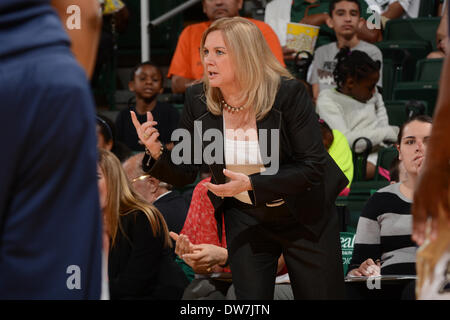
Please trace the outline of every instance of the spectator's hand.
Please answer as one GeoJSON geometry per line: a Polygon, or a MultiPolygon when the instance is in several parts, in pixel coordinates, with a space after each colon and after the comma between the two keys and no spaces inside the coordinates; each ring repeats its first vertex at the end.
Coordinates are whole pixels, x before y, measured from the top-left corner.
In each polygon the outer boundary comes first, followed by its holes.
{"type": "Polygon", "coordinates": [[[230,181],[224,184],[213,184],[209,182],[204,184],[209,190],[217,196],[222,197],[232,197],[244,191],[252,190],[251,182],[248,176],[242,173],[237,173],[227,169],[224,169],[223,172],[226,177],[230,178],[230,181]]]}
{"type": "Polygon", "coordinates": [[[193,253],[188,253],[183,255],[183,259],[191,262],[193,268],[197,273],[202,272],[217,272],[223,269],[218,265],[222,265],[226,263],[228,255],[227,249],[215,245],[209,244],[200,244],[193,246],[193,253]]]}
{"type": "Polygon", "coordinates": [[[375,263],[372,259],[369,258],[361,264],[359,268],[351,270],[348,274],[351,276],[378,276],[382,273],[380,272],[381,268],[380,262],[375,263]]]}
{"type": "Polygon", "coordinates": [[[285,61],[293,61],[295,58],[296,51],[293,49],[289,48],[285,46],[282,47],[283,57],[285,61]]]}
{"type": "MultiPolygon", "coordinates": [[[[449,184],[450,175],[448,169],[443,168],[432,167],[425,165],[421,170],[416,188],[414,193],[414,197],[412,206],[413,222],[413,231],[412,238],[418,245],[422,245],[425,240],[428,219],[431,224],[430,235],[430,240],[434,241],[437,237],[439,215],[445,212],[450,212],[449,195],[450,195],[449,184]]],[[[447,215],[444,219],[450,229],[450,217],[447,215]]]]}
{"type": "Polygon", "coordinates": [[[159,157],[162,144],[158,139],[159,135],[160,135],[157,129],[154,127],[158,122],[154,121],[151,112],[147,112],[147,121],[142,124],[140,124],[134,111],[130,111],[133,124],[136,130],[138,136],[141,141],[146,147],[152,155],[152,156],[156,161],[159,157]]]}

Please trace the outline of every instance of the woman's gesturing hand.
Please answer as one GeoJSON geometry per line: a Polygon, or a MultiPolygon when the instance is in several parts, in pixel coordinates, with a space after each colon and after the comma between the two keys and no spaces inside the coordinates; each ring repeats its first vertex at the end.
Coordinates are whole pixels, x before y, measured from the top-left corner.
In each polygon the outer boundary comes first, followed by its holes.
{"type": "Polygon", "coordinates": [[[205,183],[204,185],[213,193],[217,196],[222,197],[231,197],[236,195],[244,191],[252,190],[252,186],[250,180],[248,176],[242,173],[238,173],[224,168],[223,172],[226,177],[230,178],[230,181],[224,184],[219,184],[205,183]]]}
{"type": "Polygon", "coordinates": [[[151,112],[147,112],[147,121],[142,124],[140,124],[134,111],[130,111],[132,121],[135,128],[138,136],[141,141],[146,147],[156,161],[159,157],[162,144],[158,139],[159,135],[160,135],[157,129],[154,127],[158,122],[154,121],[151,112]]]}

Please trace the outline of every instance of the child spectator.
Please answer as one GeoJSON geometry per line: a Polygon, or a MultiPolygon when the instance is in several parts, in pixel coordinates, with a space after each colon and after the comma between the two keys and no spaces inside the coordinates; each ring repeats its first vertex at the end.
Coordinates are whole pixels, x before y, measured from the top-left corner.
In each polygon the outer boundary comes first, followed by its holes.
{"type": "Polygon", "coordinates": [[[322,134],[322,138],[324,146],[327,151],[339,167],[343,172],[349,181],[348,185],[341,192],[338,196],[348,196],[350,190],[350,186],[352,182],[354,169],[353,162],[352,153],[346,138],[342,133],[335,129],[332,130],[328,125],[323,119],[319,119],[319,122],[322,134]]]}
{"type": "MultiPolygon", "coordinates": [[[[320,47],[315,52],[314,59],[310,70],[310,74],[307,81],[312,84],[314,101],[318,98],[319,92],[327,88],[334,88],[336,84],[333,76],[333,72],[337,63],[336,56],[340,49],[344,47],[348,47],[352,50],[357,50],[362,51],[368,54],[370,58],[376,61],[382,61],[382,53],[376,46],[367,42],[361,40],[358,36],[358,31],[361,20],[360,4],[356,1],[333,1],[334,5],[330,5],[330,17],[327,21],[328,26],[333,29],[336,35],[337,41],[320,47]]],[[[382,88],[382,79],[381,72],[382,68],[379,67],[380,75],[377,85],[382,88]]]]}
{"type": "MultiPolygon", "coordinates": [[[[337,55],[338,62],[334,72],[334,77],[338,88],[323,90],[319,95],[317,102],[317,111],[322,119],[327,122],[332,129],[336,129],[343,133],[352,147],[355,140],[360,137],[366,137],[371,141],[373,149],[367,160],[366,178],[370,179],[374,176],[378,153],[377,149],[385,143],[395,143],[399,127],[389,125],[386,109],[382,97],[376,90],[376,85],[379,79],[380,62],[372,60],[366,53],[356,50],[352,51],[348,48],[343,48],[337,55]]],[[[360,146],[356,146],[357,152],[360,146]]]]}
{"type": "Polygon", "coordinates": [[[120,112],[116,120],[117,140],[122,142],[134,151],[144,151],[144,146],[139,143],[139,139],[130,117],[130,110],[135,112],[140,123],[146,122],[146,113],[151,110],[154,120],[159,123],[155,126],[160,134],[159,139],[168,149],[172,149],[171,136],[172,132],[178,127],[179,117],[179,113],[172,105],[157,101],[157,95],[163,93],[163,75],[158,66],[151,62],[147,61],[136,66],[131,75],[129,86],[129,90],[135,93],[136,100],[136,104],[128,109],[120,112]]]}

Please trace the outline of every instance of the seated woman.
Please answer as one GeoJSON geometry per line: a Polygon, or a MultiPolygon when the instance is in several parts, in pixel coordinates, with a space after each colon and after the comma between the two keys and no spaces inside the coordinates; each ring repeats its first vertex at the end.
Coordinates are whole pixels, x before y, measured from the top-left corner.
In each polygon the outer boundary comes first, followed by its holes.
{"type": "MultiPolygon", "coordinates": [[[[179,235],[173,232],[170,232],[171,237],[176,241],[175,253],[187,264],[191,267],[197,276],[186,289],[182,299],[191,300],[195,299],[210,300],[236,299],[231,279],[230,269],[226,266],[228,261],[228,253],[225,232],[225,228],[222,228],[222,234],[219,239],[217,225],[214,215],[214,208],[207,194],[208,189],[203,183],[210,182],[211,178],[209,177],[199,182],[193,191],[192,200],[184,226],[179,235]],[[207,275],[213,273],[222,273],[221,278],[212,278],[207,275]]],[[[290,284],[275,284],[274,300],[293,300],[293,295],[290,284]]],[[[278,262],[278,275],[287,273],[283,256],[281,255],[278,262]]]]}
{"type": "Polygon", "coordinates": [[[358,223],[352,259],[350,263],[348,276],[401,275],[415,275],[416,251],[417,247],[411,238],[412,230],[411,204],[415,185],[425,156],[427,143],[432,127],[432,121],[430,117],[421,115],[412,118],[405,123],[400,130],[397,147],[399,152],[399,159],[402,163],[407,174],[406,180],[388,186],[375,193],[368,201],[364,208],[358,223]]]}
{"type": "Polygon", "coordinates": [[[108,269],[110,295],[111,299],[180,299],[188,282],[181,268],[176,264],[171,249],[171,242],[166,224],[161,214],[155,207],[144,200],[132,189],[118,159],[111,152],[101,149],[99,150],[98,181],[101,207],[106,231],[110,239],[110,245],[108,269]]]}
{"type": "MultiPolygon", "coordinates": [[[[371,141],[373,149],[367,160],[366,178],[370,179],[374,177],[379,147],[395,142],[399,127],[389,125],[387,113],[381,94],[377,92],[376,86],[380,73],[380,61],[374,61],[364,52],[356,50],[352,51],[344,46],[336,56],[338,61],[334,71],[334,76],[337,88],[321,90],[317,102],[317,111],[322,119],[333,129],[339,130],[347,139],[350,146],[360,137],[366,137],[371,141]]],[[[357,152],[365,150],[357,144],[355,148],[357,152]]]]}

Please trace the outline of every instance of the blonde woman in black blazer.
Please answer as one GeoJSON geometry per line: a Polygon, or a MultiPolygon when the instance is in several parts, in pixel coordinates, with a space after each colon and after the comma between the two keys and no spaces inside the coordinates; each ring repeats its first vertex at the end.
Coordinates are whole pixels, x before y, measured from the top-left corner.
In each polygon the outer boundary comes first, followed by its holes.
{"type": "Polygon", "coordinates": [[[204,33],[200,49],[205,71],[203,82],[189,87],[186,93],[185,107],[181,119],[179,133],[188,132],[192,141],[180,141],[171,152],[161,147],[151,114],[148,114],[148,121],[141,125],[136,121],[135,114],[131,114],[139,137],[146,146],[148,155],[143,159],[143,168],[152,175],[176,186],[181,186],[194,182],[201,165],[208,165],[212,176],[208,194],[214,206],[220,234],[222,217],[224,213],[230,266],[238,299],[272,299],[278,258],[282,252],[288,268],[295,299],[333,299],[343,297],[343,275],[337,221],[334,204],[337,195],[347,183],[347,179],[324,149],[317,120],[312,103],[303,85],[294,79],[278,62],[271,52],[257,27],[243,18],[220,18],[204,33]],[[202,135],[213,129],[224,137],[211,141],[202,135]],[[212,162],[201,156],[211,151],[212,143],[222,146],[217,148],[212,162]],[[184,147],[184,163],[175,164],[179,159],[182,142],[184,147]],[[250,161],[256,153],[256,163],[250,161]],[[244,157],[247,161],[239,162],[244,157]]]}

